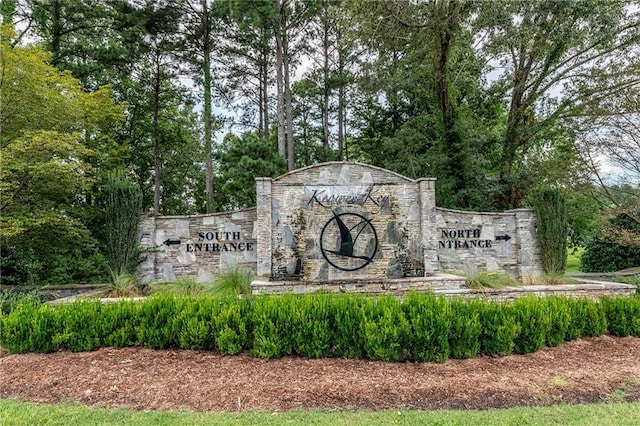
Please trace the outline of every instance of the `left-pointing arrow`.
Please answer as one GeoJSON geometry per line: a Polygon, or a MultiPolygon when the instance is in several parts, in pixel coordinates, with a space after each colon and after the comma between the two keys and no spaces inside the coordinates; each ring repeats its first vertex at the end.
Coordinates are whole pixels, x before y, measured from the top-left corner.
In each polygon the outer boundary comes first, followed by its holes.
{"type": "Polygon", "coordinates": [[[168,239],[164,241],[163,244],[169,246],[173,245],[177,245],[181,244],[181,240],[176,240],[168,239]]]}

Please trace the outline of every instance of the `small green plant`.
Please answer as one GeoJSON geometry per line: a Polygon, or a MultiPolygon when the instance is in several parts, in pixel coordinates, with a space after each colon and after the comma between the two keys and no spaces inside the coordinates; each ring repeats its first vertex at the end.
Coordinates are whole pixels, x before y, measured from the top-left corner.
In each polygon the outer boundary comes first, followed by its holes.
{"type": "Polygon", "coordinates": [[[0,313],[7,314],[13,310],[21,303],[41,304],[43,300],[43,296],[42,293],[36,290],[27,290],[27,291],[16,288],[9,289],[0,291],[0,313]]]}
{"type": "Polygon", "coordinates": [[[544,300],[533,297],[524,297],[515,301],[513,305],[513,310],[516,320],[519,325],[519,332],[514,341],[514,352],[524,354],[534,352],[542,348],[545,344],[551,328],[551,316],[544,300]]]}
{"type": "Polygon", "coordinates": [[[370,299],[364,304],[363,331],[365,353],[368,358],[374,360],[397,362],[405,361],[409,353],[411,326],[405,315],[400,302],[395,298],[388,296],[384,296],[377,300],[370,299]]]}
{"type": "Polygon", "coordinates": [[[504,288],[514,286],[520,286],[521,284],[516,280],[503,273],[493,272],[482,271],[478,272],[470,272],[465,274],[466,278],[466,286],[471,289],[498,288],[504,288]]]}
{"type": "Polygon", "coordinates": [[[111,274],[111,278],[109,296],[122,297],[138,295],[140,294],[140,289],[136,277],[132,274],[124,272],[116,274],[112,270],[111,274]]]}
{"type": "Polygon", "coordinates": [[[449,340],[451,328],[451,318],[449,304],[443,297],[437,297],[432,294],[424,294],[410,293],[405,299],[403,306],[405,310],[405,314],[412,328],[409,340],[410,353],[415,362],[444,362],[450,356],[450,345],[449,340]]]}
{"type": "Polygon", "coordinates": [[[479,302],[473,301],[469,302],[460,300],[450,301],[450,308],[451,312],[450,316],[451,326],[449,336],[449,344],[452,358],[457,359],[464,359],[476,357],[480,350],[480,342],[479,338],[482,330],[482,325],[480,321],[480,314],[477,306],[479,302]]]}
{"type": "Polygon", "coordinates": [[[512,305],[487,302],[479,302],[477,306],[479,307],[480,321],[482,325],[482,331],[479,338],[480,342],[480,353],[492,356],[500,356],[509,354],[513,351],[516,338],[521,330],[514,314],[512,305]]]}
{"type": "Polygon", "coordinates": [[[604,297],[600,303],[604,310],[608,330],[612,335],[624,337],[629,336],[640,337],[640,298],[618,297],[604,297]]]}
{"type": "Polygon", "coordinates": [[[176,280],[168,282],[158,282],[150,284],[149,287],[151,293],[165,293],[177,295],[193,296],[205,293],[211,290],[211,286],[204,283],[197,282],[196,280],[188,278],[180,278],[176,280]]]}
{"type": "Polygon", "coordinates": [[[253,272],[249,269],[236,264],[229,267],[216,278],[211,289],[212,293],[219,296],[226,295],[230,295],[239,296],[237,295],[247,296],[251,295],[251,283],[254,277],[253,272]]]}

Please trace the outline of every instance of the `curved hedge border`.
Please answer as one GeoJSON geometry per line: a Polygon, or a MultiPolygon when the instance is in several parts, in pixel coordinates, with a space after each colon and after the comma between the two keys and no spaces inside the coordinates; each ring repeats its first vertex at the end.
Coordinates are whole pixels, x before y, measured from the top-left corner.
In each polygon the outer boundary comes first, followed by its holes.
{"type": "Polygon", "coordinates": [[[388,361],[443,362],[449,358],[470,358],[479,355],[501,355],[533,352],[544,346],[553,346],[584,336],[598,336],[606,332],[618,336],[640,336],[640,298],[604,298],[599,302],[583,299],[526,297],[507,304],[478,300],[449,300],[429,294],[409,294],[403,302],[391,296],[376,298],[354,295],[286,295],[239,299],[234,298],[157,296],[142,302],[122,302],[106,304],[94,301],[55,306],[24,303],[0,318],[0,345],[13,353],[50,352],[58,350],[89,351],[104,346],[141,346],[158,349],[173,348],[214,350],[231,356],[247,349],[256,357],[275,358],[291,355],[316,358],[336,356],[388,361]]]}

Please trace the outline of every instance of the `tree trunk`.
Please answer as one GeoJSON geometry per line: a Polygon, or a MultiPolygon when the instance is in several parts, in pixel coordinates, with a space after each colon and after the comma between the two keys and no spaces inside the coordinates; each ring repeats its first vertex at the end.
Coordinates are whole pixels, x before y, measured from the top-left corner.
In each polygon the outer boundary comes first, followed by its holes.
{"type": "MultiPolygon", "coordinates": [[[[280,16],[279,15],[275,22],[275,27],[274,29],[276,45],[276,75],[277,97],[278,143],[278,154],[284,158],[286,158],[287,151],[286,146],[285,121],[284,83],[283,78],[284,54],[283,50],[282,27],[280,16]]],[[[276,0],[279,13],[281,13],[282,5],[280,0],[276,0]]]]}
{"type": "Polygon", "coordinates": [[[161,82],[161,72],[160,55],[156,52],[156,66],[154,80],[153,118],[153,144],[154,166],[154,208],[155,214],[161,214],[161,171],[162,165],[159,134],[159,118],[161,82]]]}
{"type": "Polygon", "coordinates": [[[269,57],[269,45],[266,37],[263,36],[263,45],[261,69],[261,88],[262,92],[261,97],[261,110],[263,117],[261,120],[262,124],[263,138],[268,141],[269,137],[269,118],[268,87],[269,83],[268,79],[269,57]]]}
{"type": "Polygon", "coordinates": [[[324,18],[322,23],[323,27],[323,97],[322,121],[323,141],[323,147],[326,153],[329,149],[329,105],[330,97],[329,74],[329,38],[328,5],[325,0],[324,7],[324,18]]]}
{"type": "Polygon", "coordinates": [[[212,105],[211,84],[212,86],[210,59],[211,51],[211,41],[209,31],[210,26],[209,21],[209,12],[206,0],[201,0],[202,13],[203,39],[202,38],[203,58],[202,66],[203,76],[204,108],[204,134],[205,156],[205,172],[206,204],[206,212],[210,213],[215,210],[214,203],[213,170],[213,128],[212,105]]]}
{"type": "MultiPolygon", "coordinates": [[[[285,106],[285,111],[286,123],[285,127],[287,147],[287,157],[288,171],[295,170],[294,151],[293,126],[292,101],[290,82],[289,56],[287,35],[285,31],[283,35],[283,66],[284,84],[285,106]]],[[[286,15],[285,13],[284,18],[286,23],[286,15]]]]}
{"type": "Polygon", "coordinates": [[[467,186],[467,178],[465,172],[468,168],[467,150],[462,137],[457,127],[457,112],[451,100],[451,94],[448,78],[448,66],[449,56],[453,42],[453,35],[459,21],[459,6],[455,2],[451,7],[449,3],[435,5],[439,20],[436,31],[436,42],[434,54],[433,67],[436,86],[443,121],[445,142],[444,152],[449,164],[448,169],[452,183],[452,201],[455,207],[465,207],[469,205],[469,198],[465,193],[467,186]]]}

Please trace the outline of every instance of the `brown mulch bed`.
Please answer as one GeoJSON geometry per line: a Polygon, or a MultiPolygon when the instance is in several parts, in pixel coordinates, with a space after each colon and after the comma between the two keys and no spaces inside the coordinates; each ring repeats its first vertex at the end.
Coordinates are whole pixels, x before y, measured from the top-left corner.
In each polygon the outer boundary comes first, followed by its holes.
{"type": "Polygon", "coordinates": [[[48,403],[70,401],[91,406],[128,407],[138,410],[163,410],[186,409],[195,411],[280,410],[317,408],[330,409],[364,408],[371,409],[405,408],[418,409],[477,409],[562,403],[584,403],[619,400],[640,401],[640,338],[618,338],[603,336],[591,339],[582,339],[527,355],[512,355],[498,358],[482,357],[466,360],[449,360],[442,364],[390,363],[342,359],[311,360],[293,357],[276,360],[257,359],[247,354],[231,357],[203,351],[102,348],[94,352],[10,355],[0,353],[0,398],[14,398],[25,401],[48,403]]]}

